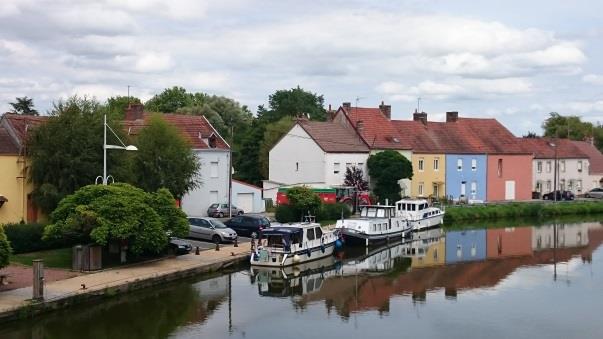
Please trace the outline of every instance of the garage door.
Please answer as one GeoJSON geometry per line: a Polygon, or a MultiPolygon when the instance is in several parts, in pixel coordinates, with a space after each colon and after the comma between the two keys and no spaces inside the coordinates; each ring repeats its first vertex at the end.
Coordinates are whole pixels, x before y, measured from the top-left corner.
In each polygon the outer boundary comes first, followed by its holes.
{"type": "Polygon", "coordinates": [[[237,196],[237,202],[235,206],[236,206],[244,211],[245,213],[249,213],[253,212],[253,198],[254,194],[252,193],[238,193],[237,196]]]}

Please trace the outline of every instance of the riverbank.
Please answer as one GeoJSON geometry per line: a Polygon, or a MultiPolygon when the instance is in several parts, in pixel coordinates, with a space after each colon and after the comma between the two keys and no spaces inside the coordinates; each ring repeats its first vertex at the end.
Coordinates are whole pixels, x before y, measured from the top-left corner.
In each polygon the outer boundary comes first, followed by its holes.
{"type": "Polygon", "coordinates": [[[500,219],[527,218],[534,218],[553,217],[567,215],[582,215],[603,214],[603,202],[597,201],[575,201],[571,202],[519,202],[500,204],[470,205],[447,207],[444,219],[444,224],[452,224],[460,222],[488,221],[492,221],[500,219]]]}
{"type": "Polygon", "coordinates": [[[26,318],[32,318],[40,314],[77,304],[115,296],[201,274],[214,272],[219,270],[248,260],[251,245],[247,243],[237,247],[231,246],[222,246],[220,251],[203,251],[200,255],[190,254],[122,268],[113,269],[87,274],[64,280],[52,282],[45,285],[45,299],[41,301],[32,301],[32,287],[21,288],[0,293],[0,322],[26,318]]]}

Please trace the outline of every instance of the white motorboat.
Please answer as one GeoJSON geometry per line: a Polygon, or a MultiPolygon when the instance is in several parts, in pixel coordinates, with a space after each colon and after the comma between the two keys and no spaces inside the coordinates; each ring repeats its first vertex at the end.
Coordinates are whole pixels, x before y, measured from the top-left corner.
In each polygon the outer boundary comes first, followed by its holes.
{"type": "Polygon", "coordinates": [[[358,243],[367,246],[388,241],[406,236],[412,229],[408,222],[402,217],[396,215],[395,206],[379,205],[370,205],[366,206],[361,206],[360,218],[344,219],[338,220],[335,228],[341,230],[343,236],[346,243],[358,243]]]}
{"type": "Polygon", "coordinates": [[[288,224],[283,224],[262,230],[258,244],[250,259],[250,264],[256,266],[281,267],[308,262],[332,255],[336,247],[336,243],[339,239],[336,231],[324,230],[319,223],[314,222],[313,218],[309,218],[307,222],[288,224]]]}
{"type": "Polygon", "coordinates": [[[396,216],[406,219],[413,230],[420,230],[426,228],[433,227],[442,224],[445,212],[436,207],[430,206],[426,199],[404,199],[396,202],[396,216]]]}

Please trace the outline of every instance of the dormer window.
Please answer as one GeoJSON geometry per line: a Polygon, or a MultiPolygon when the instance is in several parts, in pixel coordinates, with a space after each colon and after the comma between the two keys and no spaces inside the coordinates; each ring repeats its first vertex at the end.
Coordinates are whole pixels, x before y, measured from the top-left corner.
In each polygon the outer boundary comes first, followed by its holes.
{"type": "Polygon", "coordinates": [[[215,135],[213,134],[209,137],[208,142],[208,146],[211,148],[216,148],[217,144],[217,139],[215,135]]]}

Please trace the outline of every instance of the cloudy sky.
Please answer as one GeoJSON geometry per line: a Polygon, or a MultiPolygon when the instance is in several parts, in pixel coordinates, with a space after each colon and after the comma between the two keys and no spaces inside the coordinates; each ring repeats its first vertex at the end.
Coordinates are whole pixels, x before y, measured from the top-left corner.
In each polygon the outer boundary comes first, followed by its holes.
{"type": "Polygon", "coordinates": [[[0,110],[6,111],[16,95],[33,97],[39,110],[46,111],[54,100],[75,94],[96,96],[100,101],[114,95],[125,95],[129,84],[133,95],[147,99],[164,88],[179,85],[189,90],[229,96],[254,109],[267,101],[268,95],[278,89],[301,87],[324,95],[326,104],[337,106],[344,101],[375,107],[382,101],[391,104],[394,118],[409,119],[421,97],[421,107],[432,120],[442,120],[446,110],[458,110],[461,116],[497,117],[518,135],[530,130],[540,132],[540,124],[550,111],[581,115],[586,121],[603,122],[603,1],[474,1],[470,0],[348,1],[307,1],[85,0],[0,0],[0,110]]]}

